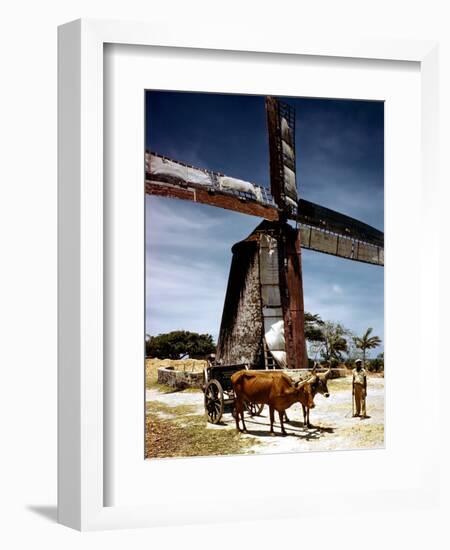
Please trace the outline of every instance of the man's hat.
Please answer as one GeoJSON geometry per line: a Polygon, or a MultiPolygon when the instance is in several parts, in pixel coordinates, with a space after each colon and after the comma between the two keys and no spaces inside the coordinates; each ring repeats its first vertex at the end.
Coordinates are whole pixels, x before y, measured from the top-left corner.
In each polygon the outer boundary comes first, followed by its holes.
{"type": "Polygon", "coordinates": [[[356,359],[355,362],[355,364],[362,364],[362,363],[361,359],[356,359]]]}

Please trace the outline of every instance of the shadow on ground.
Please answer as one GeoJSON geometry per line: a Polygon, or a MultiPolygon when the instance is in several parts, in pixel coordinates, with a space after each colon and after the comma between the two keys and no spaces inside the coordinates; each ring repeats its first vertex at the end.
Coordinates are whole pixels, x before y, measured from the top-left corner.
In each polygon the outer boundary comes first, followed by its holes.
{"type": "MultiPolygon", "coordinates": [[[[311,426],[309,429],[305,427],[302,422],[295,421],[291,421],[285,424],[285,428],[287,432],[287,436],[293,436],[306,441],[319,439],[326,434],[334,434],[334,429],[330,427],[311,426]]],[[[279,424],[275,423],[274,426],[275,435],[272,435],[269,430],[255,430],[247,427],[247,434],[259,437],[285,437],[281,432],[279,424]]],[[[257,421],[255,416],[250,420],[246,420],[246,424],[253,426],[262,426],[267,428],[267,423],[263,421],[257,421]]]]}
{"type": "Polygon", "coordinates": [[[57,506],[35,505],[30,505],[26,507],[30,511],[52,522],[57,522],[57,506]]]}

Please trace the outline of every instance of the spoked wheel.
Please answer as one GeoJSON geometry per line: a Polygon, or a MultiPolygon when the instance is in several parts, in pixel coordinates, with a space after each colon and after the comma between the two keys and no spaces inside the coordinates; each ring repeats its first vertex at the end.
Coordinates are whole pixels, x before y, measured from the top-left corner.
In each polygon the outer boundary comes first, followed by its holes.
{"type": "Polygon", "coordinates": [[[215,424],[219,423],[223,414],[224,406],[223,394],[223,390],[221,385],[218,381],[213,379],[209,381],[205,388],[204,396],[204,400],[205,410],[209,422],[215,424]]]}
{"type": "Polygon", "coordinates": [[[264,407],[264,404],[258,404],[247,402],[245,404],[245,408],[246,410],[252,417],[260,415],[264,407]]]}

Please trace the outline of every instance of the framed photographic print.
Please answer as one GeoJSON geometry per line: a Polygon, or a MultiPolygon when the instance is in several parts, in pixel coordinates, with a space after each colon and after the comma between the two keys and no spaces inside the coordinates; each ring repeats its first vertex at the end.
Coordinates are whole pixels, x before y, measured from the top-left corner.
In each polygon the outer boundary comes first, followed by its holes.
{"type": "Polygon", "coordinates": [[[383,228],[384,214],[384,102],[179,92],[146,90],[145,216],[146,240],[146,458],[383,448],[384,444],[384,379],[383,340],[384,290],[383,286],[384,232],[355,218],[362,217],[383,228]],[[299,197],[303,196],[323,201],[321,205],[299,197]],[[269,438],[278,432],[291,437],[269,438]],[[329,207],[344,209],[346,216],[329,207]],[[183,161],[168,157],[176,153],[183,161]],[[260,185],[248,180],[259,177],[260,185]]]}
{"type": "Polygon", "coordinates": [[[425,289],[436,286],[435,251],[427,245],[435,239],[431,203],[435,180],[437,106],[435,100],[436,44],[416,42],[310,40],[254,35],[254,40],[208,33],[195,39],[180,26],[176,41],[155,25],[82,20],[60,27],[59,42],[59,521],[78,530],[207,522],[272,517],[299,517],[319,513],[325,499],[329,508],[350,511],[364,498],[368,509],[435,504],[439,480],[435,445],[417,446],[417,432],[439,428],[416,412],[420,385],[420,358],[429,364],[429,376],[437,372],[435,335],[423,320],[437,315],[437,300],[429,299],[425,289]],[[363,486],[351,486],[335,471],[371,472],[363,486]],[[247,491],[239,497],[225,489],[244,472],[247,491]],[[416,239],[408,238],[407,224],[423,221],[416,239]],[[289,483],[261,483],[261,478],[274,479],[288,472],[289,483]],[[395,366],[408,364],[408,378],[395,366]],[[414,415],[415,422],[404,424],[404,415],[414,415]]]}

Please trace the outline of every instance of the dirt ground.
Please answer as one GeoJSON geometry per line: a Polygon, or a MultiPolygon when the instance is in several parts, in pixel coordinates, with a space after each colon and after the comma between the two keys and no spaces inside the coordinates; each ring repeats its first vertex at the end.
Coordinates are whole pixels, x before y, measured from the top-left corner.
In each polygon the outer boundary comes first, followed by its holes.
{"type": "MultiPolygon", "coordinates": [[[[233,454],[293,452],[384,448],[384,377],[369,377],[368,382],[367,412],[369,419],[352,418],[351,376],[328,381],[330,397],[326,398],[321,395],[315,397],[316,407],[310,412],[310,420],[313,426],[308,429],[303,424],[303,416],[300,404],[295,404],[287,411],[291,423],[285,425],[289,436],[269,436],[269,413],[267,405],[259,416],[251,418],[246,413],[247,434],[237,434],[235,427],[235,422],[230,413],[224,414],[221,425],[212,425],[207,423],[204,416],[203,395],[201,391],[192,391],[166,392],[156,387],[151,387],[146,390],[147,408],[147,457],[188,456],[218,454],[230,454],[230,441],[233,454]],[[168,425],[177,433],[176,441],[185,434],[186,442],[184,446],[177,442],[176,447],[172,453],[170,442],[164,442],[164,433],[168,433],[168,425]],[[151,432],[153,426],[154,431],[160,431],[160,438],[156,442],[151,432]],[[166,423],[163,428],[155,426],[159,423],[166,423]],[[196,449],[191,449],[190,441],[194,442],[196,449]]],[[[275,431],[281,433],[278,421],[275,425],[275,431]]]]}

